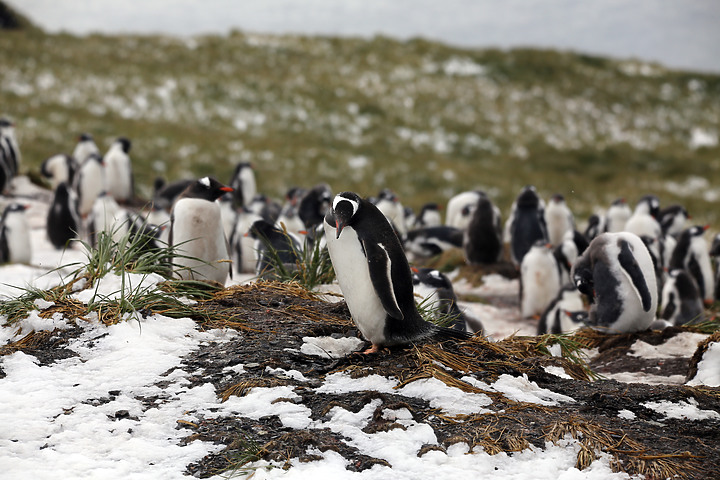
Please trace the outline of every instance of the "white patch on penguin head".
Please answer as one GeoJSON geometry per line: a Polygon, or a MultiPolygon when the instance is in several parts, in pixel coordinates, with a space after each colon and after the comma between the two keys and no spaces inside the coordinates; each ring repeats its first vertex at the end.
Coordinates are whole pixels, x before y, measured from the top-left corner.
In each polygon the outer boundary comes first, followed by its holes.
{"type": "Polygon", "coordinates": [[[198,182],[202,185],[207,188],[210,188],[211,185],[210,178],[206,176],[198,180],[198,182]]]}
{"type": "Polygon", "coordinates": [[[352,214],[350,217],[354,216],[357,212],[359,208],[359,202],[354,198],[349,198],[345,194],[348,192],[344,192],[337,195],[336,196],[333,201],[333,210],[337,210],[339,203],[344,201],[348,202],[352,207],[352,214]]]}

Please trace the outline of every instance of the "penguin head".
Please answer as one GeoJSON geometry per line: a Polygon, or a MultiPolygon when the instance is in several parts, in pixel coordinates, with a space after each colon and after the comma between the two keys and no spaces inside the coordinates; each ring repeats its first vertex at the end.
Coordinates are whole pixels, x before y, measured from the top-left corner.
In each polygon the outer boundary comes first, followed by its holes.
{"type": "Polygon", "coordinates": [[[332,206],[332,213],[334,218],[336,231],[336,238],[339,238],[344,227],[350,224],[360,207],[361,199],[358,195],[352,192],[342,192],[335,196],[332,206]]]}
{"type": "Polygon", "coordinates": [[[540,204],[540,199],[534,186],[528,185],[521,191],[516,200],[517,207],[522,208],[538,208],[540,204]]]}
{"type": "Polygon", "coordinates": [[[709,225],[695,225],[697,226],[690,227],[688,230],[689,234],[691,237],[695,237],[703,235],[705,231],[709,228],[709,225]]]}
{"type": "Polygon", "coordinates": [[[93,141],[93,137],[90,133],[84,132],[78,136],[78,142],[80,142],[93,141]]]}
{"type": "Polygon", "coordinates": [[[189,198],[198,198],[207,200],[212,202],[221,197],[224,193],[233,191],[232,188],[224,185],[217,180],[211,177],[204,177],[190,184],[184,192],[183,191],[182,197],[189,198]]]}
{"type": "Polygon", "coordinates": [[[636,206],[636,212],[641,213],[646,213],[650,214],[653,218],[658,218],[660,211],[660,203],[658,197],[654,195],[644,195],[638,202],[636,206]]]}
{"type": "Polygon", "coordinates": [[[121,150],[126,154],[130,152],[131,146],[131,142],[128,138],[124,137],[120,137],[116,139],[116,144],[117,142],[120,146],[121,150]]]}

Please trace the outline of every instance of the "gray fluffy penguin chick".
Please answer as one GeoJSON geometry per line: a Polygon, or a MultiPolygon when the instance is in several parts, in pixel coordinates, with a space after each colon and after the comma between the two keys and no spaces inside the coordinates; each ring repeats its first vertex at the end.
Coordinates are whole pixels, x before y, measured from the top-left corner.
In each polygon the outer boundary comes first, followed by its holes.
{"type": "Polygon", "coordinates": [[[189,185],[178,198],[172,209],[169,243],[178,255],[173,260],[176,267],[176,274],[179,278],[187,280],[197,280],[224,285],[229,274],[233,275],[227,241],[223,229],[220,205],[216,200],[226,192],[233,190],[210,177],[204,177],[189,185]]]}
{"type": "Polygon", "coordinates": [[[575,263],[572,270],[572,278],[579,291],[587,296],[591,303],[589,315],[589,325],[597,329],[614,333],[636,332],[645,330],[654,322],[658,306],[658,297],[657,282],[653,262],[646,246],[637,235],[627,232],[605,233],[595,238],[584,253],[575,263]]]}

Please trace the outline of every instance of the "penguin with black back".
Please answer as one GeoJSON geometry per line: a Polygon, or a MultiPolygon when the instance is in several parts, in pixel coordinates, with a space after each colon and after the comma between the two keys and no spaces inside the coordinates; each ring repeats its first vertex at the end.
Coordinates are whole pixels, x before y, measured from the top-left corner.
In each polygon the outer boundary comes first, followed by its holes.
{"type": "Polygon", "coordinates": [[[453,288],[452,283],[448,277],[437,269],[427,268],[413,268],[412,271],[413,286],[415,293],[426,299],[441,314],[452,320],[451,328],[474,334],[478,333],[483,334],[484,328],[480,320],[473,316],[468,314],[459,308],[458,300],[453,288]]]}
{"type": "Polygon", "coordinates": [[[720,232],[713,237],[709,253],[714,260],[715,266],[715,286],[714,297],[716,301],[720,299],[720,232]]]}
{"type": "Polygon", "coordinates": [[[695,281],[691,275],[684,269],[675,269],[670,271],[662,292],[661,311],[660,317],[674,325],[698,324],[704,321],[704,309],[703,302],[695,281]]]}
{"type": "Polygon", "coordinates": [[[584,236],[588,242],[595,238],[596,236],[600,234],[603,227],[601,224],[601,217],[596,214],[592,214],[588,219],[587,225],[584,232],[584,236]]]}
{"type": "Polygon", "coordinates": [[[225,285],[228,274],[232,275],[232,267],[226,238],[223,229],[220,206],[216,200],[226,192],[231,192],[233,188],[227,187],[212,177],[204,177],[192,183],[179,197],[172,208],[169,243],[179,255],[174,258],[177,277],[187,280],[196,280],[225,285]]]}
{"type": "Polygon", "coordinates": [[[304,224],[306,230],[310,230],[322,224],[324,218],[331,206],[332,198],[332,192],[328,184],[319,184],[307,191],[298,202],[298,215],[304,224]]]}
{"type": "Polygon", "coordinates": [[[595,238],[582,256],[578,258],[572,269],[572,278],[578,290],[589,298],[591,303],[588,324],[597,329],[615,333],[626,333],[646,330],[654,322],[658,304],[658,293],[653,263],[647,248],[637,235],[627,232],[605,233],[595,238]]]}
{"type": "Polygon", "coordinates": [[[17,140],[15,136],[15,123],[5,118],[0,118],[0,149],[3,153],[4,161],[8,168],[11,178],[18,174],[21,161],[21,154],[17,140]]]}
{"type": "Polygon", "coordinates": [[[544,205],[537,193],[534,186],[525,186],[515,200],[511,214],[509,231],[510,237],[510,248],[512,261],[516,266],[520,266],[524,256],[532,247],[538,241],[545,243],[549,240],[544,218],[544,205]]]}
{"type": "Polygon", "coordinates": [[[263,219],[259,219],[254,222],[250,228],[248,233],[252,238],[256,240],[254,248],[257,253],[257,261],[255,271],[256,275],[261,276],[269,274],[274,268],[279,261],[286,270],[291,271],[296,270],[302,248],[302,244],[299,238],[292,233],[284,231],[263,219]]]}
{"type": "Polygon", "coordinates": [[[466,262],[471,265],[484,264],[492,264],[498,262],[502,255],[503,249],[501,219],[499,210],[485,194],[481,192],[473,209],[470,221],[463,237],[463,248],[466,262]]]}
{"type": "Polygon", "coordinates": [[[708,245],[703,236],[709,225],[697,225],[683,230],[679,237],[669,262],[669,270],[685,269],[694,279],[698,287],[701,297],[705,303],[710,304],[714,301],[715,281],[708,245]]]}
{"type": "Polygon", "coordinates": [[[440,254],[448,250],[455,248],[462,248],[463,242],[463,231],[457,228],[444,225],[439,226],[418,228],[409,231],[406,238],[403,243],[407,254],[416,258],[429,258],[440,254]]]}
{"type": "Polygon", "coordinates": [[[399,239],[388,219],[375,205],[352,192],[342,192],[334,197],[332,208],[325,217],[324,226],[329,254],[340,286],[353,319],[361,333],[373,345],[363,353],[377,353],[381,347],[408,344],[432,337],[467,338],[467,333],[440,327],[423,319],[418,311],[414,300],[411,270],[399,239]]]}
{"type": "Polygon", "coordinates": [[[77,198],[75,192],[67,183],[64,182],[59,184],[55,190],[53,200],[49,209],[46,224],[46,231],[49,239],[55,248],[61,249],[66,247],[71,240],[78,239],[81,225],[80,217],[77,208],[77,198]]]}
{"type": "Polygon", "coordinates": [[[5,208],[0,221],[0,263],[19,263],[30,264],[32,253],[32,247],[30,235],[30,231],[25,213],[29,205],[17,203],[11,203],[5,208]]]}

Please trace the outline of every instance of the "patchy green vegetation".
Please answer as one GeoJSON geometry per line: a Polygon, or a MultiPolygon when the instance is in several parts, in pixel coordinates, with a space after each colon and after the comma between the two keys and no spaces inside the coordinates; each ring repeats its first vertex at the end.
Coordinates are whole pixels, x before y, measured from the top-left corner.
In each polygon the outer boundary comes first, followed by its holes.
{"type": "Polygon", "coordinates": [[[335,191],[350,190],[373,196],[384,186],[395,190],[406,205],[418,208],[426,201],[443,202],[453,194],[471,188],[485,188],[506,215],[512,201],[524,184],[535,184],[544,196],[562,192],[580,219],[621,196],[633,202],[645,193],[656,193],[665,204],[683,202],[697,221],[720,224],[714,204],[720,196],[720,76],[667,70],[658,65],[546,50],[461,49],[423,40],[396,41],[382,36],[369,39],[256,35],[241,33],[183,39],[158,36],[48,35],[35,30],[4,32],[0,39],[2,115],[15,119],[25,171],[37,171],[41,162],[52,154],[72,151],[78,133],[90,131],[103,151],[119,135],[130,137],[139,193],[148,198],[155,175],[172,179],[212,174],[227,180],[236,161],[253,161],[260,190],[279,199],[291,185],[309,186],[326,181],[335,191]]]}

